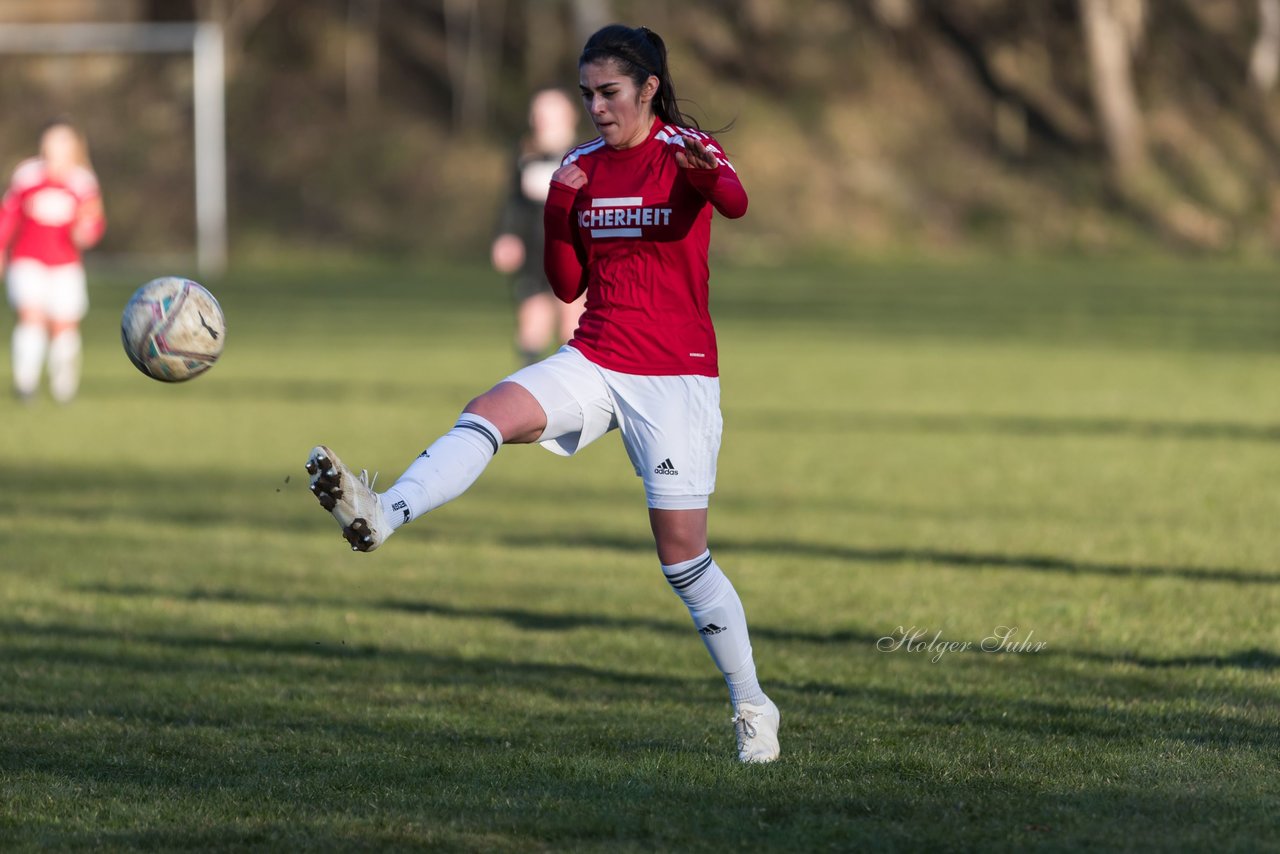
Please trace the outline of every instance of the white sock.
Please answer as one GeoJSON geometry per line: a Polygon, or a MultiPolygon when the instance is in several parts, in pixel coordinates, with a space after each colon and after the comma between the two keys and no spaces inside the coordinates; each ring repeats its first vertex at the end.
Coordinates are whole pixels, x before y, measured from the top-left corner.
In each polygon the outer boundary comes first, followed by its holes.
{"type": "Polygon", "coordinates": [[[79,387],[81,362],[81,336],[78,330],[66,330],[53,337],[49,344],[48,363],[51,395],[59,402],[66,403],[73,399],[79,387]]]}
{"type": "Polygon", "coordinates": [[[387,518],[394,529],[458,497],[472,485],[495,455],[502,443],[502,436],[497,427],[483,417],[463,412],[454,428],[438,439],[414,461],[389,490],[379,496],[387,518]]]}
{"type": "Polygon", "coordinates": [[[17,393],[24,396],[34,394],[38,389],[41,371],[44,361],[47,342],[47,331],[44,324],[19,323],[14,330],[12,338],[12,361],[14,388],[17,393]]]}
{"type": "Polygon", "coordinates": [[[709,550],[694,559],[673,565],[662,565],[663,572],[672,587],[685,603],[714,662],[724,675],[735,708],[744,703],[762,705],[768,700],[757,680],[745,615],[740,599],[730,582],[715,562],[709,550]]]}

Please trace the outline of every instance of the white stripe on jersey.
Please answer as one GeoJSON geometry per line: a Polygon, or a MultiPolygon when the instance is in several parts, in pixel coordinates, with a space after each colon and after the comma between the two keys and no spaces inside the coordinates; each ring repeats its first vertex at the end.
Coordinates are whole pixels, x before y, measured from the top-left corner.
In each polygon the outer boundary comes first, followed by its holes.
{"type": "Polygon", "coordinates": [[[642,237],[642,229],[638,228],[604,228],[602,229],[591,229],[591,235],[594,238],[607,237],[642,237]]]}
{"type": "MultiPolygon", "coordinates": [[[[736,168],[724,157],[722,152],[706,133],[691,128],[670,125],[663,127],[654,137],[665,143],[684,147],[685,137],[702,141],[709,152],[715,156],[718,163],[729,168],[736,173],[736,168]]],[[[572,164],[582,156],[597,150],[605,145],[605,140],[601,137],[578,146],[568,152],[562,160],[561,166],[572,164]]]]}
{"type": "Polygon", "coordinates": [[[592,207],[615,207],[638,206],[643,205],[643,197],[618,197],[614,198],[597,198],[592,200],[592,207]]]}
{"type": "Polygon", "coordinates": [[[708,134],[694,129],[677,126],[669,126],[658,133],[656,137],[669,144],[685,147],[684,138],[689,138],[703,142],[705,148],[714,156],[719,164],[727,167],[736,173],[736,168],[724,157],[721,149],[713,142],[708,134]],[[671,136],[666,137],[662,135],[673,129],[675,130],[671,136]]]}
{"type": "MultiPolygon", "coordinates": [[[[25,159],[16,167],[10,184],[17,192],[44,183],[48,178],[44,159],[37,157],[25,159]]],[[[62,183],[82,200],[97,195],[99,191],[96,177],[90,169],[77,165],[64,178],[62,183]]]]}
{"type": "Polygon", "coordinates": [[[44,172],[43,161],[39,158],[30,158],[23,161],[16,167],[12,177],[12,185],[18,189],[22,189],[39,184],[44,180],[44,172]]]}
{"type": "Polygon", "coordinates": [[[575,162],[579,157],[597,150],[606,144],[601,136],[600,138],[578,146],[568,152],[563,159],[561,164],[562,166],[569,165],[575,162]]]}

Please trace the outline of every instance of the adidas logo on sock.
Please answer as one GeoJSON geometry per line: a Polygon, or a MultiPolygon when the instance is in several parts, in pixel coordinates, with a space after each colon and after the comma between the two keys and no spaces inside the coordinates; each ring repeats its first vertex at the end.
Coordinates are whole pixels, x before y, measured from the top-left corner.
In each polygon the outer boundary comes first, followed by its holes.
{"type": "Polygon", "coordinates": [[[721,627],[711,623],[699,629],[698,630],[701,635],[712,635],[720,633],[726,630],[726,627],[721,627]]]}
{"type": "Polygon", "coordinates": [[[669,457],[667,458],[654,469],[654,473],[662,475],[678,475],[679,473],[672,463],[669,457]]]}

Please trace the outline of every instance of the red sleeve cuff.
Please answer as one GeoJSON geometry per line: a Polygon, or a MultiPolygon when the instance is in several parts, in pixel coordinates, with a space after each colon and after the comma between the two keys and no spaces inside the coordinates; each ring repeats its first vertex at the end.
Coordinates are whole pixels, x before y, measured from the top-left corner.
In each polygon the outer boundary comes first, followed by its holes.
{"type": "Polygon", "coordinates": [[[545,207],[568,212],[572,208],[579,190],[566,184],[554,180],[550,182],[550,187],[545,207]]]}
{"type": "Polygon", "coordinates": [[[701,192],[705,194],[714,188],[719,179],[719,169],[687,168],[683,170],[685,175],[692,185],[701,192]]]}

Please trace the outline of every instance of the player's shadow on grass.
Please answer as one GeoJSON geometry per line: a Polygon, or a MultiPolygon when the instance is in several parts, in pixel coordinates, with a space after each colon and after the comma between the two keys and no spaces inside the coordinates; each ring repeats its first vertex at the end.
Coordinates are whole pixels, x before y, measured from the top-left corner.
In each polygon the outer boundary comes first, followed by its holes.
{"type": "Polygon", "coordinates": [[[726,422],[735,427],[772,431],[817,430],[836,432],[911,432],[935,434],[964,434],[983,433],[1037,438],[1070,436],[1128,437],[1162,439],[1280,442],[1280,424],[1257,424],[1223,421],[1180,421],[1134,418],[1016,415],[899,413],[864,411],[813,411],[795,412],[779,409],[737,409],[726,407],[726,422]]]}
{"type": "MultiPolygon", "coordinates": [[[[33,624],[17,620],[0,621],[0,634],[23,641],[5,650],[8,663],[53,663],[105,669],[124,669],[148,673],[218,673],[231,677],[249,672],[280,675],[310,669],[307,662],[360,661],[363,680],[389,678],[440,685],[526,685],[574,694],[579,690],[567,687],[584,679],[596,685],[581,688],[581,693],[599,697],[601,683],[636,687],[714,685],[714,679],[693,680],[660,673],[618,671],[581,664],[522,660],[517,658],[463,657],[430,651],[363,644],[256,635],[220,635],[216,637],[161,630],[136,631],[59,623],[33,624]],[[232,661],[230,655],[245,656],[232,661]]],[[[314,675],[325,679],[325,664],[314,675]]]]}
{"type": "Polygon", "coordinates": [[[1129,653],[1107,653],[1088,651],[1048,651],[1048,655],[1056,655],[1079,660],[1115,664],[1128,664],[1144,668],[1155,669],[1194,667],[1235,668],[1246,670],[1267,670],[1280,671],[1280,654],[1254,647],[1230,654],[1200,655],[1184,655],[1167,658],[1159,658],[1129,653]]]}
{"type": "MultiPolygon", "coordinates": [[[[739,552],[844,560],[856,563],[890,564],[919,563],[965,568],[992,568],[1069,574],[1120,577],[1165,577],[1196,581],[1214,581],[1244,584],[1280,584],[1280,571],[1273,572],[1226,567],[1168,566],[1154,564],[1094,562],[1044,555],[1014,555],[925,548],[892,548],[849,546],[808,541],[765,540],[753,541],[714,537],[713,551],[720,554],[739,552]]],[[[538,547],[609,549],[628,551],[652,551],[651,541],[611,536],[603,537],[586,533],[558,533],[554,535],[524,534],[501,535],[496,539],[504,545],[523,548],[538,547]]]]}
{"type": "MultiPolygon", "coordinates": [[[[627,616],[553,613],[506,607],[471,607],[420,600],[379,599],[367,602],[329,599],[311,596],[285,597],[266,596],[245,591],[196,589],[176,591],[138,585],[91,584],[76,587],[77,592],[103,595],[245,605],[366,609],[467,620],[481,619],[496,620],[523,631],[572,631],[582,629],[644,631],[686,639],[692,631],[688,623],[627,616]]],[[[1111,653],[1053,647],[1036,655],[1106,664],[1126,664],[1148,669],[1203,667],[1257,670],[1280,670],[1280,655],[1257,647],[1229,654],[1183,655],[1164,659],[1125,652],[1111,653]]],[[[855,646],[873,650],[878,640],[895,636],[890,628],[880,631],[857,628],[818,632],[756,624],[751,627],[752,638],[758,641],[855,646]]],[[[849,691],[841,686],[813,684],[813,690],[846,695],[849,691]]],[[[346,654],[361,655],[368,652],[352,646],[346,654]]]]}
{"type": "MultiPolygon", "coordinates": [[[[40,694],[0,697],[0,714],[139,720],[168,727],[209,726],[239,730],[262,712],[290,730],[320,732],[335,729],[376,740],[380,727],[346,715],[332,716],[305,703],[290,712],[269,697],[229,694],[217,700],[175,703],[168,694],[104,689],[87,696],[79,689],[85,674],[92,673],[94,685],[133,685],[133,679],[118,680],[109,673],[142,674],[156,687],[173,678],[185,684],[195,677],[211,680],[210,695],[247,679],[327,690],[329,686],[404,684],[462,689],[450,702],[465,715],[471,691],[500,687],[517,695],[535,693],[563,702],[644,702],[659,695],[703,704],[720,697],[724,685],[711,674],[698,679],[665,672],[634,672],[581,664],[530,660],[516,652],[509,656],[466,656],[426,650],[313,642],[291,638],[187,634],[186,627],[127,631],[63,623],[35,624],[12,620],[0,622],[0,633],[12,640],[5,660],[52,680],[40,694]]],[[[1109,695],[1164,697],[1152,681],[1123,674],[1100,675],[1105,688],[1099,695],[1099,674],[1081,674],[1073,668],[1037,667],[1035,687],[1040,694],[1084,697],[1080,702],[1012,696],[988,683],[973,689],[919,690],[848,680],[833,682],[769,679],[768,686],[782,702],[806,704],[803,698],[829,694],[869,719],[903,720],[930,726],[956,726],[1111,740],[1146,738],[1156,722],[1168,737],[1190,743],[1273,748],[1280,740],[1280,726],[1191,708],[1129,709],[1111,702],[1109,695]]],[[[1232,685],[1218,699],[1243,707],[1260,707],[1271,694],[1264,690],[1232,685]]],[[[938,666],[917,658],[922,668],[938,666]]]]}
{"type": "MultiPolygon", "coordinates": [[[[53,467],[18,464],[4,466],[4,476],[23,487],[19,494],[0,498],[0,512],[34,512],[75,520],[64,529],[68,537],[83,537],[97,544],[100,533],[80,523],[133,522],[142,517],[163,529],[197,528],[206,531],[221,526],[261,529],[266,519],[275,532],[294,531],[338,537],[332,521],[322,512],[310,490],[299,459],[278,461],[275,470],[262,474],[194,466],[190,469],[148,470],[131,467],[53,467]]],[[[563,493],[587,504],[634,504],[635,495],[626,482],[611,485],[576,484],[563,486],[563,493]]],[[[553,488],[540,485],[529,489],[545,500],[553,488]]],[[[118,532],[120,537],[137,536],[141,542],[149,536],[144,530],[136,533],[118,532]]],[[[452,537],[460,540],[461,523],[456,523],[452,537]]],[[[488,536],[485,527],[476,527],[476,537],[488,536]]]]}
{"type": "MultiPolygon", "coordinates": [[[[423,384],[409,379],[359,379],[341,380],[294,377],[282,379],[256,377],[251,379],[239,379],[202,387],[201,398],[207,401],[246,401],[276,403],[290,403],[329,399],[383,401],[394,400],[412,400],[415,393],[421,396],[423,384]]],[[[129,376],[100,378],[80,395],[86,400],[127,402],[137,393],[137,376],[129,376]]]]}
{"type": "MultiPolygon", "coordinates": [[[[168,591],[158,588],[134,585],[90,584],[76,587],[77,592],[131,597],[175,599],[184,601],[258,605],[277,607],[289,605],[328,608],[364,608],[409,614],[461,619],[490,619],[504,622],[514,628],[529,631],[570,631],[587,628],[614,630],[643,631],[688,638],[693,630],[691,623],[636,617],[542,612],[516,608],[494,607],[469,607],[429,601],[384,599],[361,603],[347,599],[335,600],[308,596],[280,598],[233,590],[204,590],[168,591]]],[[[823,644],[875,643],[880,634],[852,629],[823,632],[758,626],[751,629],[751,637],[761,640],[823,644]]]]}
{"type": "MultiPolygon", "coordinates": [[[[1088,698],[1080,702],[1047,700],[1033,697],[1010,698],[983,691],[944,690],[919,692],[883,687],[863,688],[864,704],[873,708],[875,717],[891,715],[927,727],[978,729],[993,733],[1014,732],[1037,738],[1052,736],[1112,743],[1149,737],[1156,729],[1161,736],[1187,743],[1225,748],[1247,746],[1270,751],[1280,742],[1280,727],[1271,721],[1260,721],[1190,709],[1120,709],[1113,701],[1097,695],[1096,687],[1083,695],[1088,698]]],[[[1262,702],[1263,692],[1231,696],[1229,703],[1250,706],[1262,702]]],[[[1054,687],[1061,692],[1069,679],[1054,687]]],[[[1149,698],[1155,701],[1162,699],[1158,694],[1149,698]]]]}

